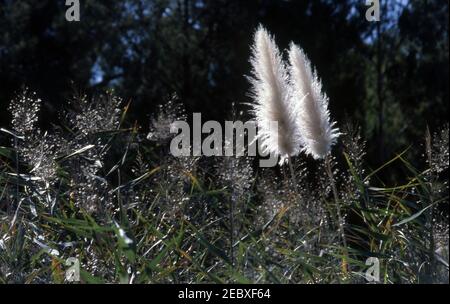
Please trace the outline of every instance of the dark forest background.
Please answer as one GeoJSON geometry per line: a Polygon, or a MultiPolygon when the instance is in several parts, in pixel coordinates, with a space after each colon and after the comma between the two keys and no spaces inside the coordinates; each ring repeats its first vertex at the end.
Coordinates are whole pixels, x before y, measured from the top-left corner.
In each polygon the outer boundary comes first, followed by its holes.
{"type": "Polygon", "coordinates": [[[245,76],[250,73],[250,47],[255,28],[261,23],[274,34],[280,47],[285,48],[291,40],[303,47],[317,69],[329,97],[332,116],[341,126],[348,122],[361,127],[368,143],[369,161],[381,163],[409,145],[422,141],[427,125],[434,131],[446,123],[448,114],[449,81],[448,0],[381,0],[381,22],[368,22],[365,17],[367,7],[364,0],[271,1],[267,0],[240,1],[234,0],[141,0],[107,1],[81,0],[81,22],[69,22],[65,21],[65,1],[28,0],[24,1],[0,0],[0,126],[8,127],[10,119],[6,106],[24,85],[35,91],[44,102],[41,122],[44,128],[59,120],[59,114],[73,95],[80,91],[95,95],[113,87],[117,95],[132,103],[128,115],[146,131],[152,112],[171,95],[176,93],[190,112],[201,112],[203,119],[225,120],[229,118],[233,101],[244,109],[243,103],[248,102],[249,84],[245,76]]]}

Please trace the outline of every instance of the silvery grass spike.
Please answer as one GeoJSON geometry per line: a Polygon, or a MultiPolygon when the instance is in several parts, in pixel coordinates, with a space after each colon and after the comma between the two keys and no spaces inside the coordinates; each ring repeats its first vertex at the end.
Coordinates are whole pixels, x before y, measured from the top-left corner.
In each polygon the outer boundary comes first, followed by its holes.
{"type": "Polygon", "coordinates": [[[309,155],[313,156],[314,159],[323,159],[328,155],[340,134],[338,129],[334,127],[336,122],[330,122],[330,116],[328,108],[328,97],[322,90],[322,84],[318,77],[317,72],[312,69],[310,61],[301,48],[291,42],[289,53],[290,71],[290,84],[293,93],[291,97],[291,103],[296,104],[297,116],[296,121],[302,138],[303,150],[309,155]]]}
{"type": "Polygon", "coordinates": [[[274,38],[260,25],[255,34],[251,60],[253,77],[249,78],[252,85],[252,96],[254,101],[251,105],[253,114],[258,126],[258,137],[265,153],[270,153],[280,158],[279,164],[282,165],[291,157],[299,154],[301,147],[301,139],[295,113],[294,105],[291,100],[287,69],[283,61],[279,50],[275,43],[274,38]],[[277,122],[278,129],[273,127],[273,122],[277,122]]]}

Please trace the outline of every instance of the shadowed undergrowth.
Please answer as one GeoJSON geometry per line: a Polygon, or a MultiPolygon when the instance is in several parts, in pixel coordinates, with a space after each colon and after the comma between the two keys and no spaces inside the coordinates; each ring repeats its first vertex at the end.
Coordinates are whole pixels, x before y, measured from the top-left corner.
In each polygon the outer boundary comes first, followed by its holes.
{"type": "Polygon", "coordinates": [[[258,168],[251,157],[185,157],[175,158],[168,153],[171,135],[168,129],[171,122],[186,119],[186,113],[176,99],[169,100],[151,120],[151,133],[147,136],[126,119],[128,106],[110,92],[91,101],[82,95],[70,102],[70,110],[62,116],[61,124],[46,132],[36,128],[41,101],[26,90],[11,103],[12,122],[8,129],[1,129],[0,135],[8,144],[0,147],[0,283],[65,283],[66,259],[73,257],[80,261],[81,283],[206,283],[365,283],[366,259],[372,257],[380,259],[380,283],[448,283],[448,126],[435,133],[425,132],[424,137],[377,168],[369,168],[364,158],[365,144],[358,132],[349,127],[335,151],[332,163],[340,203],[343,209],[345,234],[348,244],[348,256],[343,253],[338,226],[336,203],[323,165],[309,162],[303,155],[294,159],[296,185],[285,168],[258,168]],[[394,184],[385,184],[381,176],[395,167],[405,178],[394,184]],[[409,149],[423,149],[423,160],[408,160],[409,149]]]}

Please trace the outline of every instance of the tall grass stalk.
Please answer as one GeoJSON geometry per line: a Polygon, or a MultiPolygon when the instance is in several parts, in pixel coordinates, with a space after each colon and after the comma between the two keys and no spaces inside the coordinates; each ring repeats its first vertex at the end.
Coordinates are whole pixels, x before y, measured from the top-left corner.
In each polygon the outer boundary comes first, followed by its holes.
{"type": "Polygon", "coordinates": [[[428,177],[426,182],[429,184],[428,197],[429,202],[428,203],[429,208],[426,213],[427,222],[429,226],[429,230],[428,234],[429,238],[429,270],[428,275],[432,277],[435,267],[435,251],[434,228],[434,213],[433,211],[434,207],[433,186],[435,182],[434,177],[432,166],[432,137],[428,125],[426,129],[425,142],[425,146],[427,158],[428,165],[429,167],[427,177],[428,177]]]}
{"type": "Polygon", "coordinates": [[[325,164],[325,169],[327,173],[332,191],[334,199],[336,205],[336,209],[338,220],[338,228],[340,233],[341,239],[343,246],[343,253],[342,270],[346,276],[348,269],[347,270],[348,263],[348,249],[346,237],[344,227],[344,219],[342,215],[341,206],[337,188],[334,177],[333,170],[331,163],[331,154],[328,154],[325,158],[324,162],[325,164]]]}

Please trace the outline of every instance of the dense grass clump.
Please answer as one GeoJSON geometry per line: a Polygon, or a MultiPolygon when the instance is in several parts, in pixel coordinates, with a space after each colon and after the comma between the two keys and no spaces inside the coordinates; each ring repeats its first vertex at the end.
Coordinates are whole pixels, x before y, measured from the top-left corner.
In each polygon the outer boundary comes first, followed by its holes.
{"type": "Polygon", "coordinates": [[[0,164],[0,283],[65,283],[66,260],[73,257],[80,261],[81,283],[209,283],[363,283],[367,257],[379,258],[380,265],[380,283],[448,283],[448,162],[448,125],[434,133],[424,130],[424,137],[376,168],[368,167],[365,157],[365,142],[356,128],[341,127],[343,135],[334,149],[330,165],[337,193],[334,197],[324,162],[311,162],[307,156],[300,155],[292,159],[295,179],[286,167],[258,168],[250,157],[177,157],[169,154],[170,122],[187,118],[183,105],[174,98],[151,118],[149,135],[127,120],[127,105],[111,93],[91,99],[81,95],[70,102],[70,110],[62,115],[61,123],[51,130],[41,131],[37,125],[41,100],[26,90],[11,102],[12,121],[8,128],[1,129],[0,164]],[[347,247],[343,249],[337,211],[340,204],[347,247]],[[410,149],[423,149],[423,159],[408,159],[410,149]],[[385,178],[393,169],[397,182],[388,184],[385,178]]]}

